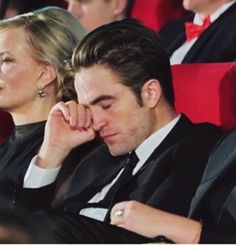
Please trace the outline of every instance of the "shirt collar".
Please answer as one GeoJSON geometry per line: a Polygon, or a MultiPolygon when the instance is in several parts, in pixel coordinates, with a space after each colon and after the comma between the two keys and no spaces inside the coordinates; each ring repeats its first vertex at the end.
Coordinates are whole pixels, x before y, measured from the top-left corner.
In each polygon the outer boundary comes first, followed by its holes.
{"type": "Polygon", "coordinates": [[[179,115],[171,121],[166,125],[151,135],[137,147],[135,151],[140,161],[144,163],[152,153],[160,144],[165,138],[177,123],[179,120],[181,115],[179,115]]]}
{"type": "MultiPolygon", "coordinates": [[[[210,17],[211,23],[212,23],[219,17],[228,9],[236,2],[236,0],[232,1],[231,1],[224,4],[215,11],[210,17]]],[[[203,20],[201,19],[199,14],[195,14],[194,18],[193,23],[197,25],[201,25],[203,24],[203,20]]]]}

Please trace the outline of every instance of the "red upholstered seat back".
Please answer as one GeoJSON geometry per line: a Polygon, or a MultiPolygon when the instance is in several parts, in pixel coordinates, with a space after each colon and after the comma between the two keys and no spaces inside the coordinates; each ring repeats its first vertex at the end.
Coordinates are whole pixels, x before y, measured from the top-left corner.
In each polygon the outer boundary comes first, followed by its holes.
{"type": "Polygon", "coordinates": [[[236,126],[236,62],[230,63],[216,63],[182,64],[172,66],[174,91],[175,91],[175,106],[177,111],[185,113],[193,122],[211,122],[219,126],[226,131],[236,126]]]}
{"type": "Polygon", "coordinates": [[[155,31],[159,31],[162,26],[167,22],[174,19],[179,18],[187,14],[188,12],[184,9],[182,4],[182,0],[135,0],[135,4],[133,9],[132,12],[132,17],[137,19],[147,26],[155,30],[155,31]]]}
{"type": "Polygon", "coordinates": [[[11,115],[9,113],[2,111],[0,111],[0,144],[7,138],[12,131],[14,127],[14,125],[11,115]]]}

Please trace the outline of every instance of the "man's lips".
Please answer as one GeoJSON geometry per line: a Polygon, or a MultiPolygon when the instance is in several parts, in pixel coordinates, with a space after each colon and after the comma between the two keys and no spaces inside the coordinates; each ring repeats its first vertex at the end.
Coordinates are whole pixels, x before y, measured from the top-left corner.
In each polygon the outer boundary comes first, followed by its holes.
{"type": "Polygon", "coordinates": [[[100,136],[103,140],[108,140],[112,138],[118,134],[115,133],[111,133],[113,134],[104,134],[100,136]]]}

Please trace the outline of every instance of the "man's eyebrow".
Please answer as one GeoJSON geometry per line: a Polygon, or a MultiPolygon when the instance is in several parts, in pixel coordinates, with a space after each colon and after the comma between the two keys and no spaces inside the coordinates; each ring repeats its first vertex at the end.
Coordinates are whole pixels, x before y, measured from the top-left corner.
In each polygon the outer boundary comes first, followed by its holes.
{"type": "Polygon", "coordinates": [[[97,104],[98,103],[105,100],[109,100],[114,99],[114,96],[106,95],[102,95],[94,99],[91,103],[93,105],[97,104]]]}

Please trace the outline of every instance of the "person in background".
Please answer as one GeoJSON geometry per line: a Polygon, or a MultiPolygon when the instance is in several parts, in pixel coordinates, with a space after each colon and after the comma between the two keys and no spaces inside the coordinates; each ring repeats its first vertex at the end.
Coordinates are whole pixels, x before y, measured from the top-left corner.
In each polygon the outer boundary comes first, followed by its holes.
{"type": "Polygon", "coordinates": [[[113,207],[111,214],[111,223],[113,224],[151,238],[158,236],[159,241],[165,241],[166,237],[176,243],[189,244],[193,243],[214,244],[225,244],[236,243],[236,235],[235,231],[236,219],[236,213],[235,209],[236,203],[236,180],[235,176],[236,170],[236,130],[233,130],[221,140],[212,152],[209,159],[207,166],[200,184],[193,199],[189,214],[189,218],[179,216],[159,210],[135,201],[125,202],[119,203],[113,207]],[[123,216],[117,216],[118,210],[122,210],[123,216]]]}
{"type": "Polygon", "coordinates": [[[168,56],[161,42],[157,33],[147,28],[136,21],[127,19],[101,26],[85,36],[73,53],[72,63],[75,73],[75,85],[78,101],[60,102],[52,108],[47,122],[44,141],[38,154],[33,159],[24,179],[24,185],[16,189],[15,207],[23,202],[27,206],[23,208],[29,212],[42,209],[48,209],[34,214],[31,222],[37,222],[55,236],[58,242],[69,243],[137,243],[151,241],[147,238],[133,233],[118,227],[110,225],[110,211],[113,205],[121,201],[135,200],[178,214],[187,215],[192,197],[200,181],[210,151],[222,134],[216,126],[209,124],[192,124],[186,116],[177,113],[174,108],[174,95],[173,91],[171,69],[168,56]],[[103,139],[104,143],[81,161],[75,170],[70,181],[61,198],[52,203],[46,200],[56,177],[51,171],[56,170],[63,164],[63,160],[74,147],[81,145],[94,139],[96,135],[103,139]],[[37,179],[39,170],[48,175],[37,179]]]}
{"type": "Polygon", "coordinates": [[[129,18],[131,16],[131,12],[135,2],[135,0],[88,0],[84,1],[78,0],[68,0],[68,11],[72,13],[80,22],[83,27],[88,31],[90,31],[100,26],[114,21],[121,20],[125,18],[129,18]]]}
{"type": "MultiPolygon", "coordinates": [[[[83,29],[76,19],[67,10],[56,7],[49,7],[30,13],[24,14],[8,19],[0,21],[0,109],[9,112],[13,119],[15,125],[15,129],[8,139],[0,147],[0,195],[8,198],[10,207],[14,198],[14,190],[16,185],[21,182],[29,165],[31,159],[38,151],[43,140],[44,130],[45,124],[50,110],[58,101],[76,98],[73,83],[73,73],[70,67],[70,61],[73,50],[85,33],[83,29]]],[[[89,147],[84,149],[84,153],[91,148],[89,147]]]]}
{"type": "Polygon", "coordinates": [[[0,9],[0,18],[3,19],[9,18],[14,16],[17,15],[33,11],[37,9],[49,6],[55,6],[65,8],[67,7],[67,3],[63,0],[42,0],[38,1],[30,0],[1,0],[0,9]]]}
{"type": "Polygon", "coordinates": [[[170,56],[171,64],[188,63],[211,62],[227,62],[234,61],[236,54],[235,44],[236,42],[236,30],[234,27],[234,23],[236,23],[236,0],[183,0],[183,5],[186,10],[193,11],[194,13],[188,17],[180,19],[181,20],[171,22],[165,25],[160,32],[166,44],[167,49],[170,56]]]}
{"type": "Polygon", "coordinates": [[[87,31],[90,31],[101,25],[109,23],[113,21],[119,20],[131,17],[141,21],[145,25],[151,28],[156,31],[159,31],[163,24],[170,20],[176,19],[187,15],[188,11],[185,10],[182,5],[182,0],[149,0],[145,1],[141,0],[98,0],[100,1],[92,0],[85,1],[77,0],[68,0],[68,10],[76,16],[87,31]]]}

